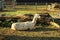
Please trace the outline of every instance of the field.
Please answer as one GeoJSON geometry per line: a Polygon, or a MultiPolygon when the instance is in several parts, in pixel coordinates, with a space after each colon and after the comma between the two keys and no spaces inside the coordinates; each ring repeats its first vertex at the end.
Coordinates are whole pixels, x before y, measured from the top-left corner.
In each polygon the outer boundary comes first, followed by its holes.
{"type": "MultiPolygon", "coordinates": [[[[25,30],[25,31],[14,31],[14,30],[10,29],[10,27],[0,27],[0,40],[60,40],[60,28],[55,28],[55,27],[50,25],[49,26],[43,25],[42,26],[40,25],[39,28],[33,30],[25,30]]],[[[38,7],[36,11],[36,6],[26,6],[26,8],[24,6],[16,6],[16,8],[13,10],[13,11],[8,11],[8,10],[4,11],[0,13],[3,13],[11,16],[11,15],[27,14],[27,13],[32,13],[35,14],[35,13],[44,13],[44,12],[47,12],[46,10],[46,6],[42,6],[42,7],[40,6],[40,8],[39,8],[39,6],[37,6],[38,7]],[[23,7],[23,9],[21,7],[23,7]],[[15,10],[15,9],[17,9],[15,10]],[[42,9],[40,10],[40,9],[42,9]]],[[[57,16],[52,13],[55,13],[55,11],[48,11],[50,13],[50,15],[52,15],[52,16],[57,16]]],[[[59,9],[58,12],[60,11],[59,9]]],[[[59,20],[60,23],[60,20],[59,20]]],[[[58,16],[57,17],[58,17],[58,16]]]]}
{"type": "Polygon", "coordinates": [[[47,9],[48,9],[47,5],[36,5],[38,6],[34,5],[25,5],[27,6],[23,5],[16,5],[18,6],[14,6],[14,8],[12,7],[3,9],[6,11],[1,12],[1,13],[9,15],[13,15],[26,14],[32,14],[39,13],[43,13],[48,12],[51,16],[56,17],[54,16],[59,17],[56,15],[53,14],[55,13],[59,13],[60,11],[60,9],[57,9],[56,11],[56,9],[48,11],[47,9]],[[12,9],[12,10],[11,11],[11,9],[12,9]]]}
{"type": "Polygon", "coordinates": [[[14,31],[9,28],[0,28],[0,40],[59,40],[60,38],[60,29],[52,28],[38,28],[34,30],[29,31],[31,30],[21,31],[14,31]]]}

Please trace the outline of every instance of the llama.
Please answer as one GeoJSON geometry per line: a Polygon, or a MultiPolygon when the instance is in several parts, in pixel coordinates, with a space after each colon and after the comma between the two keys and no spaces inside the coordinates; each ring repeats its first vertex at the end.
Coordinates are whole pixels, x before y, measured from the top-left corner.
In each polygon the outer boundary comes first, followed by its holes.
{"type": "Polygon", "coordinates": [[[25,22],[21,22],[13,23],[11,27],[11,29],[16,30],[25,30],[30,29],[31,30],[37,28],[35,26],[37,18],[39,17],[39,14],[35,14],[35,15],[32,21],[30,22],[31,21],[25,22]]]}

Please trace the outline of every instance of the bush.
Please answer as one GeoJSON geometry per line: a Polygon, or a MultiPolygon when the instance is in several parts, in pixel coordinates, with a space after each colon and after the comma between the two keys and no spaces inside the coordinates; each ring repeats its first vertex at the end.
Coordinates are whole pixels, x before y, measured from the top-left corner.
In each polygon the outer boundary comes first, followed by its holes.
{"type": "Polygon", "coordinates": [[[3,27],[11,27],[12,23],[16,22],[11,20],[13,19],[5,19],[7,20],[2,20],[4,21],[0,20],[0,26],[3,27]]]}

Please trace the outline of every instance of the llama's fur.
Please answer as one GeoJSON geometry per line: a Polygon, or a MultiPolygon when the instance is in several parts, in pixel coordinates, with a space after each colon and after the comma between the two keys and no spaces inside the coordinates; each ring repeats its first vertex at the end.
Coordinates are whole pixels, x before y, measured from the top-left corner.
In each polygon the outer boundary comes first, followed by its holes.
{"type": "Polygon", "coordinates": [[[30,22],[25,22],[13,23],[11,27],[11,29],[16,30],[25,30],[30,29],[31,30],[37,28],[35,26],[37,18],[38,18],[39,14],[35,14],[35,15],[32,21],[30,22]]]}

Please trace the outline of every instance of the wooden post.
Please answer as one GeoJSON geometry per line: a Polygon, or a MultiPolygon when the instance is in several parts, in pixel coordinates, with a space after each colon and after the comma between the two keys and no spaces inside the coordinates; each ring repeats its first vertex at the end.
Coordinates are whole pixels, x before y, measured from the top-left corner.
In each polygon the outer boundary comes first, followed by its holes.
{"type": "Polygon", "coordinates": [[[35,3],[36,9],[37,12],[37,2],[35,3]]]}
{"type": "Polygon", "coordinates": [[[46,4],[46,11],[48,6],[46,2],[46,4]]]}
{"type": "Polygon", "coordinates": [[[25,4],[25,11],[26,9],[26,2],[25,4]]]}
{"type": "Polygon", "coordinates": [[[14,9],[16,4],[16,0],[13,0],[13,9],[14,9]]]}

